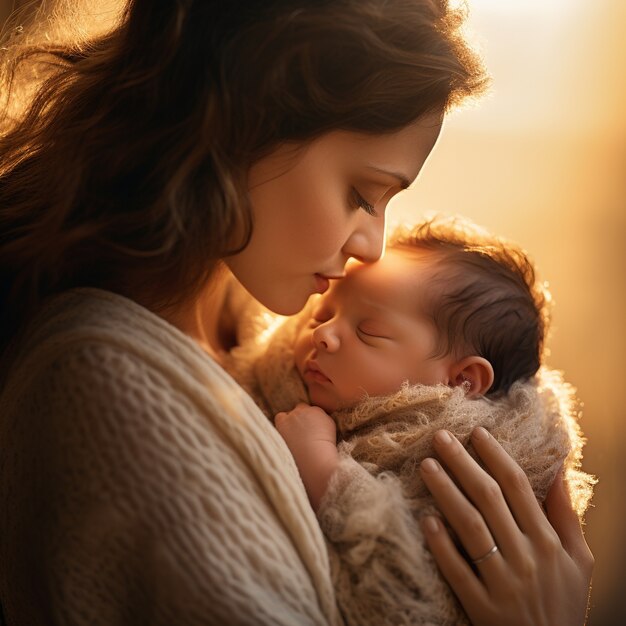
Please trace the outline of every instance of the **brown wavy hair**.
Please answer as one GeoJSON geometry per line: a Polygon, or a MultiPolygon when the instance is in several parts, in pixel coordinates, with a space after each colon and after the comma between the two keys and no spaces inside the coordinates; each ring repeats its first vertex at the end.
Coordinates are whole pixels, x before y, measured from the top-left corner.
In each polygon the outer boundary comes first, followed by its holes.
{"type": "Polygon", "coordinates": [[[546,285],[538,280],[535,266],[526,252],[512,241],[493,235],[464,218],[439,216],[422,222],[411,229],[400,227],[390,237],[389,246],[425,251],[431,255],[435,270],[430,279],[433,296],[421,304],[422,312],[430,317],[438,333],[439,339],[431,358],[452,354],[459,358],[470,355],[482,356],[490,362],[494,370],[494,381],[487,394],[491,396],[507,391],[515,381],[528,379],[537,372],[542,363],[545,352],[545,342],[550,323],[551,297],[546,285]]]}
{"type": "Polygon", "coordinates": [[[253,228],[245,181],[250,165],[284,141],[307,141],[333,129],[370,133],[391,133],[436,110],[447,109],[484,90],[486,79],[482,64],[460,33],[465,13],[442,0],[283,0],[215,2],[204,0],[130,0],[113,26],[90,38],[54,44],[46,41],[20,43],[20,37],[5,37],[1,91],[10,94],[18,75],[40,77],[27,109],[11,118],[10,96],[5,102],[0,152],[0,296],[2,300],[0,350],[21,322],[49,295],[76,286],[99,287],[127,295],[157,310],[185,301],[201,290],[220,259],[245,247],[253,228]]]}

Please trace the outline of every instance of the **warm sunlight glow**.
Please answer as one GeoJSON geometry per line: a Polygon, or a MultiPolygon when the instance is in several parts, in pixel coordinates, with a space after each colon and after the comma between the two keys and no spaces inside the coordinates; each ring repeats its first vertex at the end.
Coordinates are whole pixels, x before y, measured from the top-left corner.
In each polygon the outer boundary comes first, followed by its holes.
{"type": "Polygon", "coordinates": [[[470,7],[479,10],[483,7],[502,13],[534,13],[537,15],[543,15],[549,13],[561,13],[572,9],[578,4],[578,0],[471,0],[470,7]]]}
{"type": "Polygon", "coordinates": [[[618,0],[599,0],[589,3],[578,0],[469,0],[469,29],[482,50],[493,79],[492,92],[471,114],[458,116],[459,123],[466,127],[476,124],[483,130],[493,131],[495,127],[513,130],[598,134],[614,133],[616,126],[626,130],[626,119],[623,114],[626,89],[626,73],[623,69],[624,48],[622,26],[626,17],[626,4],[618,0]]]}
{"type": "MultiPolygon", "coordinates": [[[[491,93],[476,106],[454,113],[446,122],[439,142],[415,185],[399,195],[390,214],[393,222],[413,222],[426,213],[461,214],[522,245],[536,262],[541,280],[549,280],[555,303],[546,364],[564,372],[565,379],[578,388],[578,398],[584,403],[580,424],[588,441],[583,450],[583,470],[600,477],[591,508],[587,511],[585,533],[596,560],[589,626],[626,625],[626,606],[622,582],[626,577],[624,525],[626,502],[622,496],[626,479],[626,432],[624,384],[620,384],[624,349],[626,345],[624,268],[626,264],[626,114],[626,38],[626,4],[625,0],[468,0],[471,33],[480,46],[493,79],[491,93]]],[[[572,495],[584,498],[588,495],[583,488],[572,495]]]]}

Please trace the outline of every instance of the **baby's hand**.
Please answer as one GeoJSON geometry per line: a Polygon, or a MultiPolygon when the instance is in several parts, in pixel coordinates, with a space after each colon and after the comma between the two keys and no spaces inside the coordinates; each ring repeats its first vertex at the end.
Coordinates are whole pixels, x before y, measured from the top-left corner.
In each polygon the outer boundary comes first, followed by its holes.
{"type": "Polygon", "coordinates": [[[295,408],[288,412],[277,413],[274,420],[276,428],[287,444],[293,456],[310,499],[313,508],[317,511],[320,501],[326,490],[331,476],[338,464],[338,455],[336,447],[336,425],[330,416],[320,408],[303,403],[299,403],[295,408]]]}
{"type": "Polygon", "coordinates": [[[288,445],[289,449],[318,445],[314,442],[325,442],[332,443],[333,447],[336,446],[336,426],[334,421],[323,409],[300,402],[292,411],[278,413],[275,417],[275,426],[288,445]]]}

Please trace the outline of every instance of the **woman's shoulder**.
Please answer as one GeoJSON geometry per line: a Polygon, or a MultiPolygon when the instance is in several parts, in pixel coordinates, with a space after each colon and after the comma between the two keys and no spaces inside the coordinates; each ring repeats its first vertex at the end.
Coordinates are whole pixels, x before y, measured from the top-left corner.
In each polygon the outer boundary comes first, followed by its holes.
{"type": "MultiPolygon", "coordinates": [[[[218,369],[217,364],[190,338],[154,313],[124,296],[99,289],[81,288],[59,294],[47,301],[30,321],[12,348],[10,361],[7,365],[8,380],[21,385],[38,373],[60,377],[61,373],[83,380],[103,376],[109,381],[121,384],[132,374],[159,372],[166,377],[176,372],[178,377],[191,376],[201,371],[207,378],[218,369]]],[[[152,386],[148,376],[145,383],[152,386]]]]}
{"type": "Polygon", "coordinates": [[[241,438],[252,434],[264,439],[271,436],[264,417],[241,388],[191,339],[154,314],[126,298],[100,290],[84,289],[65,293],[50,301],[33,320],[22,337],[8,371],[0,398],[5,416],[23,414],[36,401],[55,413],[47,418],[59,421],[59,427],[71,419],[74,425],[84,422],[113,427],[128,439],[136,437],[136,432],[150,427],[175,437],[175,432],[228,430],[230,421],[245,422],[248,428],[237,436],[241,438]]]}
{"type": "Polygon", "coordinates": [[[65,427],[92,429],[91,437],[96,441],[101,428],[125,433],[123,439],[118,437],[117,446],[135,437],[134,432],[154,420],[162,430],[176,421],[170,405],[179,405],[186,394],[175,363],[177,351],[165,323],[161,325],[150,313],[129,300],[108,292],[88,289],[63,293],[46,303],[25,329],[15,349],[8,371],[1,398],[5,423],[14,419],[33,424],[44,423],[56,440],[65,427]]]}
{"type": "Polygon", "coordinates": [[[241,484],[257,480],[260,473],[274,471],[291,474],[294,481],[297,477],[279,436],[243,389],[190,339],[149,312],[112,294],[91,291],[65,294],[61,301],[51,302],[32,332],[26,336],[0,396],[3,418],[0,424],[2,435],[18,449],[31,449],[33,441],[47,441],[51,448],[64,452],[73,467],[79,458],[86,458],[84,472],[97,458],[109,468],[99,474],[104,476],[118,464],[111,459],[124,459],[126,467],[140,468],[144,476],[155,464],[162,468],[184,467],[193,472],[209,458],[221,471],[240,474],[241,484]],[[257,478],[248,477],[250,465],[256,469],[257,478]],[[249,462],[249,451],[254,451],[256,461],[249,462]],[[263,468],[254,466],[263,456],[263,468]]]}
{"type": "MultiPolygon", "coordinates": [[[[211,606],[233,605],[232,586],[222,593],[216,591],[225,578],[224,567],[246,567],[246,558],[263,565],[265,587],[279,580],[284,589],[307,589],[302,605],[318,614],[316,589],[305,567],[312,561],[319,579],[323,544],[295,468],[269,423],[240,388],[210,358],[160,320],[111,294],[71,293],[52,303],[23,343],[21,354],[1,399],[0,438],[8,451],[0,465],[0,493],[20,523],[10,526],[0,547],[19,545],[24,536],[38,536],[44,526],[46,546],[63,562],[57,571],[93,573],[95,590],[139,575],[141,585],[155,573],[128,571],[136,563],[145,564],[158,557],[158,599],[185,616],[190,611],[212,616],[211,606]],[[34,501],[39,508],[37,515],[29,515],[34,501]],[[119,577],[105,574],[119,568],[119,577]]],[[[237,594],[248,599],[258,586],[235,584],[237,594]]],[[[126,590],[113,586],[107,602],[121,598],[126,590]]],[[[91,587],[91,580],[68,580],[75,588],[91,587]]],[[[0,516],[0,525],[13,523],[0,516]]]]}
{"type": "Polygon", "coordinates": [[[79,342],[84,344],[89,342],[121,347],[139,343],[146,345],[160,345],[162,350],[183,351],[200,351],[193,341],[176,328],[154,313],[136,302],[120,294],[95,288],[78,288],[57,294],[46,301],[35,316],[31,319],[21,335],[16,353],[21,354],[62,342],[69,346],[79,342]]]}

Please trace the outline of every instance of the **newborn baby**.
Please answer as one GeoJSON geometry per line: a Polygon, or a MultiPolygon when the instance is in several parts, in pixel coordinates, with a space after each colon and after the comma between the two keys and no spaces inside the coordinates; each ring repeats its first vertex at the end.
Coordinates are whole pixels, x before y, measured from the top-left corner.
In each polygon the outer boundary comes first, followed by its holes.
{"type": "Polygon", "coordinates": [[[535,278],[534,268],[521,249],[459,220],[435,220],[396,234],[384,257],[375,264],[350,263],[347,274],[299,315],[268,331],[261,343],[248,343],[233,351],[230,370],[249,391],[276,426],[292,453],[327,540],[339,605],[348,624],[459,624],[468,622],[427,552],[418,522],[420,516],[435,513],[434,504],[419,475],[419,462],[434,454],[431,444],[433,434],[444,427],[468,446],[470,433],[478,424],[490,431],[525,470],[539,500],[543,500],[561,464],[565,461],[567,477],[581,516],[590,498],[592,479],[579,470],[582,443],[573,393],[558,374],[540,366],[547,323],[547,294],[535,278]]]}

